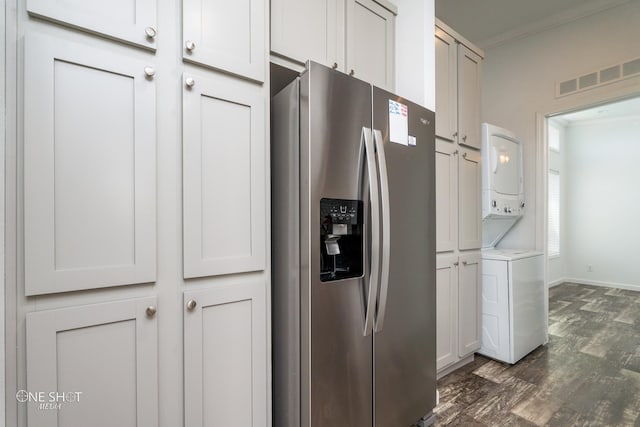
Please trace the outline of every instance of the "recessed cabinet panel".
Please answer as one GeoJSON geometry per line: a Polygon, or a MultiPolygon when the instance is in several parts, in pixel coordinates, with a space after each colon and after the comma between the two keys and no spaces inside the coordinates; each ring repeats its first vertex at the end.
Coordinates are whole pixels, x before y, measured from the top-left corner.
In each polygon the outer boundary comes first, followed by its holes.
{"type": "Polygon", "coordinates": [[[481,105],[481,90],[482,86],[481,73],[481,59],[482,58],[463,45],[458,45],[458,95],[459,125],[459,143],[477,149],[481,149],[481,121],[480,117],[481,105]]]}
{"type": "Polygon", "coordinates": [[[459,192],[458,197],[459,211],[459,224],[458,229],[459,237],[459,249],[463,250],[478,249],[482,247],[481,210],[481,155],[478,151],[460,148],[460,153],[458,157],[459,177],[459,192]]]}
{"type": "Polygon", "coordinates": [[[267,425],[267,380],[266,315],[265,286],[261,281],[220,287],[201,291],[184,292],[184,349],[185,425],[194,427],[207,426],[244,426],[259,427],[267,425]]]}
{"type": "Polygon", "coordinates": [[[265,36],[265,0],[183,0],[183,56],[185,60],[246,77],[260,82],[264,82],[266,49],[265,36]]]}
{"type": "Polygon", "coordinates": [[[394,66],[395,57],[394,53],[395,45],[394,37],[395,31],[394,14],[371,0],[347,0],[346,45],[347,43],[346,58],[347,62],[345,71],[376,86],[389,90],[393,90],[394,82],[394,66]]]}
{"type": "Polygon", "coordinates": [[[183,149],[184,273],[185,278],[260,270],[265,268],[266,223],[265,130],[265,101],[260,87],[221,76],[217,78],[184,75],[185,82],[194,82],[193,86],[185,85],[183,100],[183,149]]]}
{"type": "Polygon", "coordinates": [[[152,50],[156,50],[157,26],[156,0],[111,0],[107,1],[95,0],[27,0],[27,9],[30,15],[37,16],[74,27],[78,27],[98,34],[128,42],[152,50]]]}
{"type": "Polygon", "coordinates": [[[436,99],[436,128],[435,132],[437,136],[454,142],[457,132],[457,51],[455,39],[440,29],[436,27],[435,33],[436,99]]]}
{"type": "Polygon", "coordinates": [[[25,132],[24,145],[25,193],[25,286],[27,295],[31,295],[155,281],[155,86],[153,80],[145,77],[145,68],[153,65],[133,57],[46,36],[32,34],[26,39],[25,76],[25,132]]]}
{"type": "Polygon", "coordinates": [[[27,314],[27,389],[31,392],[45,392],[45,403],[62,405],[58,410],[40,409],[41,402],[28,402],[28,427],[86,426],[104,427],[119,426],[130,427],[156,426],[158,421],[157,340],[157,322],[155,316],[147,315],[147,308],[156,306],[156,299],[152,297],[31,313],[27,314]],[[55,393],[53,403],[51,393],[55,393]]]}
{"type": "Polygon", "coordinates": [[[344,70],[344,64],[341,59],[344,55],[344,43],[343,36],[339,36],[338,23],[342,21],[341,29],[344,24],[344,7],[341,0],[271,0],[271,51],[281,55],[302,62],[309,59],[331,67],[335,62],[339,69],[344,70]]]}
{"type": "Polygon", "coordinates": [[[436,157],[435,165],[436,171],[436,199],[438,202],[436,205],[436,251],[440,252],[453,251],[457,245],[457,232],[458,228],[457,219],[458,202],[456,196],[458,185],[458,180],[457,163],[458,151],[454,144],[437,138],[435,155],[436,157]]]}
{"type": "Polygon", "coordinates": [[[457,261],[457,257],[450,255],[438,255],[436,259],[436,323],[437,327],[436,360],[438,370],[443,368],[457,361],[457,344],[458,288],[457,278],[458,274],[457,261]]]}
{"type": "Polygon", "coordinates": [[[460,256],[459,262],[458,301],[458,345],[459,357],[464,357],[479,349],[481,344],[481,272],[480,253],[460,256]]]}

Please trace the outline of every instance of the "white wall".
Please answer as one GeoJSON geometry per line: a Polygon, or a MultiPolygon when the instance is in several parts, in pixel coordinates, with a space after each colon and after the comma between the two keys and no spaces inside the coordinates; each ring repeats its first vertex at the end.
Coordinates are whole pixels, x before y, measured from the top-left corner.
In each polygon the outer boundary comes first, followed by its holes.
{"type": "Polygon", "coordinates": [[[637,193],[640,180],[640,116],[572,125],[567,128],[566,152],[567,208],[567,233],[568,253],[567,276],[569,280],[587,283],[620,285],[640,289],[640,263],[637,258],[640,253],[640,198],[637,193]],[[592,265],[592,272],[588,271],[587,265],[592,265]]]}
{"type": "Polygon", "coordinates": [[[434,0],[394,0],[393,2],[398,8],[398,14],[395,25],[396,29],[396,65],[395,74],[396,78],[395,90],[398,94],[435,112],[435,45],[433,41],[435,36],[435,7],[434,0]]]}
{"type": "Polygon", "coordinates": [[[552,169],[560,173],[560,256],[549,257],[547,279],[549,284],[554,285],[562,283],[566,279],[567,275],[568,246],[567,245],[567,217],[566,213],[567,205],[567,189],[566,142],[567,134],[565,124],[558,120],[550,119],[549,122],[559,130],[560,136],[560,152],[549,150],[548,169],[552,169]]]}
{"type": "Polygon", "coordinates": [[[525,185],[527,214],[501,242],[501,247],[534,247],[536,243],[536,113],[549,114],[614,98],[634,91],[640,93],[640,78],[628,79],[624,81],[555,100],[555,83],[602,67],[640,56],[640,1],[632,1],[621,6],[559,26],[553,29],[486,50],[483,66],[483,120],[513,130],[525,143],[525,185]]]}

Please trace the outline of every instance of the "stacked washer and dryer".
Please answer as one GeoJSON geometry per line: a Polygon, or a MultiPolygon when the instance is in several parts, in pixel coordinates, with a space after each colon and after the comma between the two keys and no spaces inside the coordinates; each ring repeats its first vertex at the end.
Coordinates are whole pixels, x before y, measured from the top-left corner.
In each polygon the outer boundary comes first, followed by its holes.
{"type": "Polygon", "coordinates": [[[495,247],[525,212],[523,166],[523,144],[512,132],[484,122],[482,128],[482,207],[483,229],[482,272],[482,342],[479,353],[494,359],[513,364],[547,340],[547,334],[544,283],[544,253],[529,249],[508,249],[495,247]]]}

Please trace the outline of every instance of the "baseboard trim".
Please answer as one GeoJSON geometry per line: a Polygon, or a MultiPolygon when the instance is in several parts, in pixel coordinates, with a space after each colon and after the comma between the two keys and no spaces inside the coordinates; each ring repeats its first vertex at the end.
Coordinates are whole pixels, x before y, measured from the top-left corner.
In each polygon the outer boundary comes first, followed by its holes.
{"type": "Polygon", "coordinates": [[[603,287],[614,288],[628,290],[636,291],[640,291],[640,285],[626,284],[622,283],[608,282],[596,281],[588,280],[580,278],[567,278],[563,281],[566,282],[587,285],[603,287]]]}
{"type": "Polygon", "coordinates": [[[563,278],[549,282],[548,284],[548,288],[551,288],[559,285],[568,281],[569,281],[569,279],[563,278]]]}
{"type": "Polygon", "coordinates": [[[474,354],[471,354],[463,359],[458,361],[453,364],[448,366],[437,372],[437,376],[436,379],[438,380],[443,377],[464,366],[470,363],[474,360],[474,354]]]}

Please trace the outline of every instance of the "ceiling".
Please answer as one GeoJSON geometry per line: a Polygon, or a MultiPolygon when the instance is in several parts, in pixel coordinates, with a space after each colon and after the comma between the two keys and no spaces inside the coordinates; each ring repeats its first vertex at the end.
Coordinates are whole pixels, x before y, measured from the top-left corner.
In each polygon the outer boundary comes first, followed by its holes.
{"type": "Polygon", "coordinates": [[[621,117],[640,117],[640,97],[638,97],[599,106],[575,112],[564,114],[559,117],[566,122],[573,123],[594,120],[607,119],[621,117]]]}
{"type": "Polygon", "coordinates": [[[436,16],[468,40],[485,49],[498,45],[510,40],[522,37],[560,25],[625,3],[630,0],[435,0],[436,16]]]}

